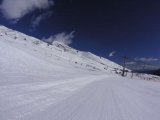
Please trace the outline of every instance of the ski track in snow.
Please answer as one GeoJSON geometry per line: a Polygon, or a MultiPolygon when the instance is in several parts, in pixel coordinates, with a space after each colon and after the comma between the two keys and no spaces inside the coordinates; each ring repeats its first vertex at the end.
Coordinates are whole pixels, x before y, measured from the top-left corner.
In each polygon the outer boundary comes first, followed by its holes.
{"type": "Polygon", "coordinates": [[[99,81],[96,81],[92,83],[87,86],[82,90],[68,99],[61,102],[55,105],[50,107],[47,111],[39,114],[39,113],[34,116],[34,115],[28,118],[38,120],[39,116],[43,116],[39,118],[42,120],[48,119],[51,120],[159,120],[160,118],[159,110],[160,108],[160,86],[159,82],[158,85],[154,82],[127,80],[128,79],[123,80],[122,78],[111,77],[109,78],[103,79],[99,81]]]}
{"type": "Polygon", "coordinates": [[[3,120],[160,120],[159,108],[160,110],[160,86],[159,82],[155,82],[136,80],[130,80],[119,77],[109,77],[105,76],[93,76],[66,81],[61,81],[43,83],[24,84],[4,86],[0,86],[0,119],[3,120]]]}
{"type": "MultiPolygon", "coordinates": [[[[87,77],[70,79],[57,81],[48,81],[28,83],[23,83],[7,85],[1,85],[0,88],[0,119],[3,120],[11,119],[16,120],[22,118],[23,118],[28,115],[32,114],[38,111],[44,111],[47,107],[60,101],[65,99],[73,94],[78,90],[87,84],[97,79],[96,78],[95,76],[89,76],[87,77]]],[[[103,78],[107,76],[101,76],[103,78]]]]}

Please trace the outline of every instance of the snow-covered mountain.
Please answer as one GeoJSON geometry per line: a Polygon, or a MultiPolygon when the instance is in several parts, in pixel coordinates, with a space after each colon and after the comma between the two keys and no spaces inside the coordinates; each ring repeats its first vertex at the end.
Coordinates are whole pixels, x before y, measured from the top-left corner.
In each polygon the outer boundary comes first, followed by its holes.
{"type": "Polygon", "coordinates": [[[53,42],[53,45],[50,45],[40,40],[35,38],[5,27],[4,26],[0,26],[0,56],[4,56],[0,59],[0,73],[10,72],[10,73],[14,72],[27,73],[40,72],[44,74],[47,73],[52,73],[54,68],[57,71],[65,71],[69,72],[73,70],[80,71],[85,71],[89,72],[93,71],[100,72],[108,72],[116,68],[120,69],[123,68],[119,65],[109,60],[95,55],[89,52],[85,52],[76,50],[62,43],[57,42],[57,41],[53,42]]]}

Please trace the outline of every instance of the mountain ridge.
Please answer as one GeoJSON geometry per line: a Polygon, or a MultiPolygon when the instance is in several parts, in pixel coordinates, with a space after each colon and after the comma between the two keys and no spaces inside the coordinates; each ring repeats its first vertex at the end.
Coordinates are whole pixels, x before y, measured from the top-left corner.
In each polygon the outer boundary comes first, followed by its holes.
{"type": "Polygon", "coordinates": [[[101,57],[89,52],[80,51],[72,48],[62,43],[55,41],[54,41],[52,45],[50,45],[47,43],[36,38],[29,36],[25,34],[8,28],[4,26],[0,26],[0,39],[4,41],[9,43],[6,43],[17,48],[30,54],[42,59],[44,59],[44,55],[47,61],[52,63],[53,62],[50,58],[54,59],[57,58],[62,60],[63,61],[65,60],[75,64],[78,64],[82,66],[89,67],[89,69],[95,70],[106,71],[106,69],[112,68],[117,68],[121,69],[123,68],[119,65],[105,58],[101,57]],[[41,54],[39,55],[38,55],[37,54],[41,54]],[[36,51],[37,53],[36,55],[36,51]],[[43,55],[43,58],[42,57],[43,55]]]}

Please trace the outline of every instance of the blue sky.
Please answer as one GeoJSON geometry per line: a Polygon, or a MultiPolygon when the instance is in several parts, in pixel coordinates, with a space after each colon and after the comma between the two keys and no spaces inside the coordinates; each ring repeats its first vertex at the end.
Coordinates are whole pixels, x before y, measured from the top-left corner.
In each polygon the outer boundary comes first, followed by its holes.
{"type": "Polygon", "coordinates": [[[89,0],[85,1],[79,0],[0,0],[0,24],[1,24],[14,29],[41,39],[44,38],[48,38],[62,32],[68,34],[74,31],[74,37],[70,46],[80,50],[86,51],[90,51],[98,55],[112,60],[119,63],[123,62],[121,56],[127,55],[130,59],[130,64],[134,62],[144,62],[147,64],[155,65],[160,67],[160,6],[160,2],[154,1],[149,1],[145,2],[137,0],[131,1],[124,0],[118,1],[114,0],[106,0],[102,1],[96,0],[89,0]],[[115,54],[109,57],[109,54],[115,51],[115,54]]]}

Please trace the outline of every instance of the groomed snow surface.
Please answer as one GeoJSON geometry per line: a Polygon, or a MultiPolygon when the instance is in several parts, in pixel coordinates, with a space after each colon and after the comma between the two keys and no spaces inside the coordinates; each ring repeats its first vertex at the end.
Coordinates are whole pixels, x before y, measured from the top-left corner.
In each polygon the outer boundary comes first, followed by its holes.
{"type": "Polygon", "coordinates": [[[149,75],[141,76],[142,78],[147,77],[154,78],[154,80],[141,80],[136,77],[131,78],[131,76],[123,77],[115,74],[112,70],[112,68],[120,68],[122,67],[110,61],[87,52],[83,52],[75,50],[69,47],[55,42],[53,46],[49,46],[45,43],[41,42],[36,39],[18,32],[9,29],[3,26],[0,26],[0,91],[0,120],[160,120],[160,83],[158,77],[149,75]]]}
{"type": "Polygon", "coordinates": [[[54,82],[40,82],[20,84],[6,85],[2,85],[0,88],[0,119],[3,120],[160,120],[159,108],[160,110],[160,84],[156,82],[143,81],[139,80],[130,80],[118,77],[109,76],[105,76],[92,76],[88,77],[62,81],[54,82]]]}

